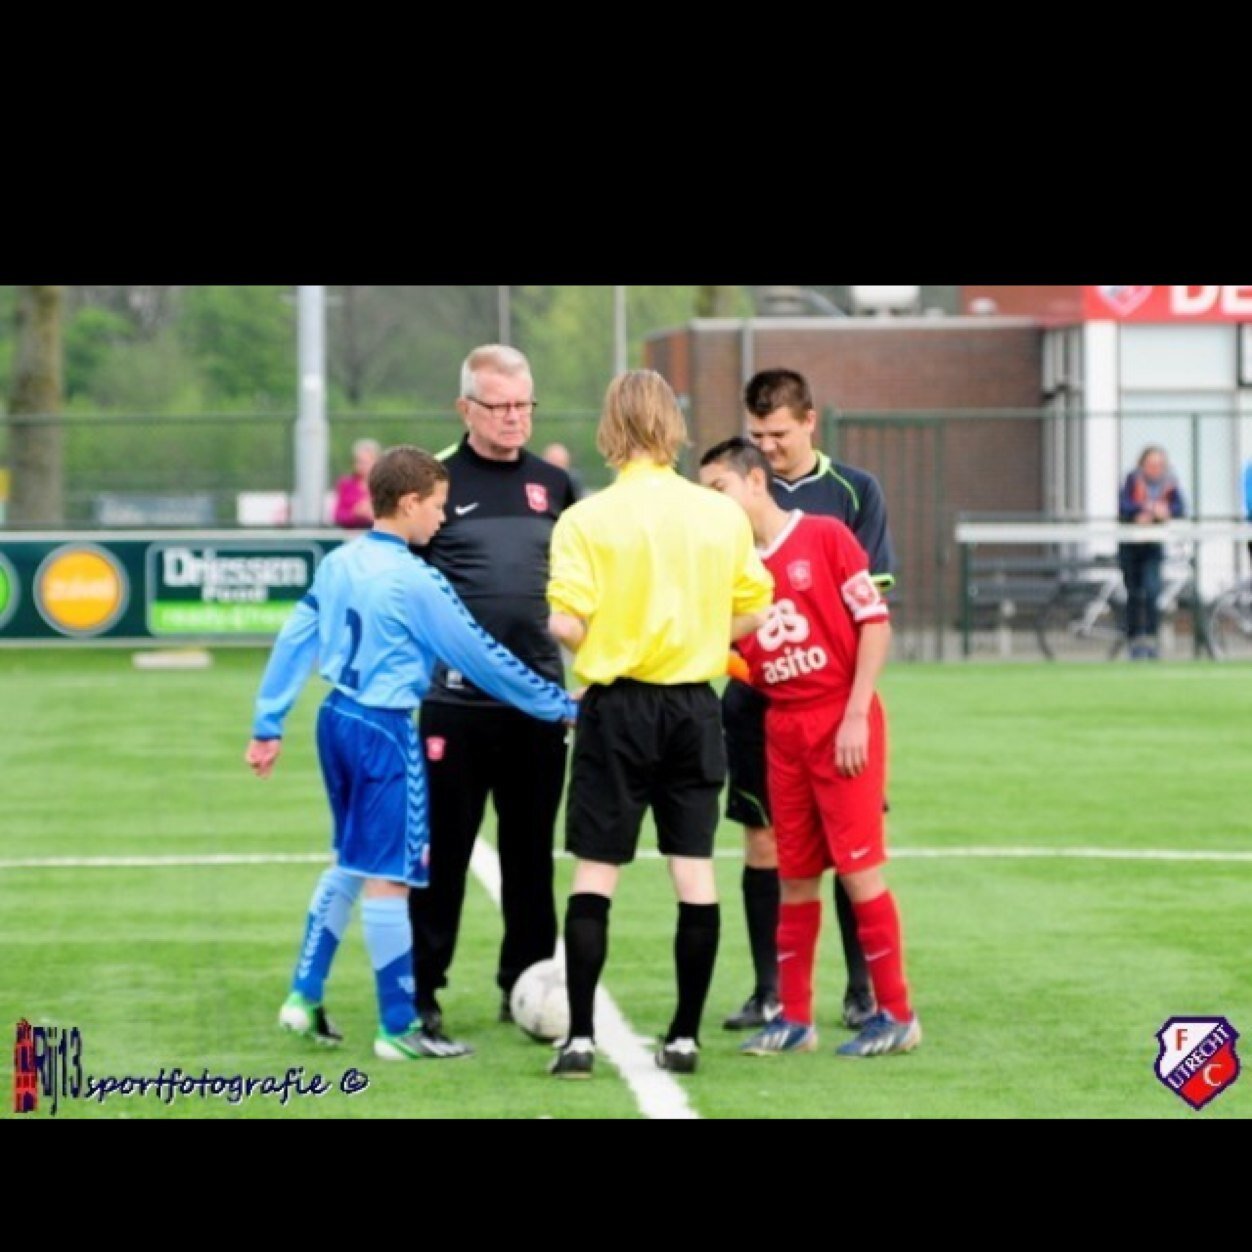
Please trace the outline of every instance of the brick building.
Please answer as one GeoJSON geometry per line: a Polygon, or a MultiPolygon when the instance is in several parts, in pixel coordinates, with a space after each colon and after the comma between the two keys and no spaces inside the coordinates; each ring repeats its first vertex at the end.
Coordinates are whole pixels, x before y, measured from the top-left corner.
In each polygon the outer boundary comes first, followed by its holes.
{"type": "Polygon", "coordinates": [[[696,453],[742,430],[742,383],[758,369],[787,366],[809,378],[823,422],[822,444],[831,454],[878,476],[887,497],[900,568],[897,620],[905,630],[922,631],[942,620],[951,623],[956,613],[957,564],[951,538],[958,512],[1042,512],[1044,508],[1044,423],[1040,416],[1043,327],[1038,317],[957,317],[700,319],[649,337],[645,361],[668,379],[686,405],[696,453]]]}

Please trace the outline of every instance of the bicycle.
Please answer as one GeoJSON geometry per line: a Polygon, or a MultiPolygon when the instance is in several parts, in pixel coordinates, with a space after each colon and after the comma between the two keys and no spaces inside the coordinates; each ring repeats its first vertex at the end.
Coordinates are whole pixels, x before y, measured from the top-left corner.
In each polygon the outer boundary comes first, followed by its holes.
{"type": "Polygon", "coordinates": [[[1208,638],[1215,660],[1252,660],[1252,577],[1240,581],[1215,599],[1209,612],[1207,623],[1208,638]]]}
{"type": "MultiPolygon", "coordinates": [[[[1124,626],[1127,595],[1120,567],[1114,557],[1093,558],[1089,565],[1060,578],[1056,592],[1041,611],[1036,621],[1036,633],[1041,651],[1051,661],[1060,655],[1068,659],[1115,659],[1126,645],[1124,626]]],[[[1195,586],[1190,563],[1166,560],[1157,607],[1163,624],[1170,622],[1179,610],[1194,604],[1195,586]]]]}

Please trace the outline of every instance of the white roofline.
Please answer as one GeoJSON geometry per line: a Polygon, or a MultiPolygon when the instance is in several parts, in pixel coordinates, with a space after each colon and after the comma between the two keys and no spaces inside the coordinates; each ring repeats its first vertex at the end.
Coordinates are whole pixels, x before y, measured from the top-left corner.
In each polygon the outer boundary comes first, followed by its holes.
{"type": "Polygon", "coordinates": [[[755,334],[772,331],[848,331],[852,333],[874,330],[897,329],[936,331],[963,331],[971,329],[1051,329],[1056,328],[1036,317],[1022,316],[994,316],[946,315],[942,317],[905,316],[879,317],[874,316],[840,317],[811,316],[807,317],[698,318],[649,333],[644,341],[658,340],[681,330],[704,332],[729,331],[740,333],[749,328],[755,334]]]}

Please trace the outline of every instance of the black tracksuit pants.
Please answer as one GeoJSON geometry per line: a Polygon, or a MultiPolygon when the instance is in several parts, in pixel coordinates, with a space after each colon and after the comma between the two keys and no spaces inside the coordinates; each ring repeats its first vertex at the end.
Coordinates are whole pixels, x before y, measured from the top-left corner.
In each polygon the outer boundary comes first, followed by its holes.
{"type": "Polygon", "coordinates": [[[471,854],[490,793],[497,816],[497,845],[501,866],[504,931],[496,980],[506,994],[529,965],[554,955],[558,934],[553,885],[554,827],[564,785],[566,755],[565,726],[541,722],[511,708],[466,706],[424,702],[420,710],[420,731],[426,758],[430,807],[430,886],[410,893],[409,904],[414,940],[414,968],[419,1006],[447,984],[447,974],[455,952],[471,854]]]}

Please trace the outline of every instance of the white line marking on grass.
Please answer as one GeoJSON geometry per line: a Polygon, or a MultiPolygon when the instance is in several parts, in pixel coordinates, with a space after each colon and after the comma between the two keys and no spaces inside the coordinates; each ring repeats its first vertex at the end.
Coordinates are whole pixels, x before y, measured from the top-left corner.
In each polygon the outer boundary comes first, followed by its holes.
{"type": "Polygon", "coordinates": [[[1179,862],[1237,862],[1252,863],[1252,851],[1237,851],[1225,852],[1200,850],[1126,849],[1091,847],[971,847],[908,847],[890,850],[892,859],[1094,859],[1179,862]]]}
{"type": "MultiPolygon", "coordinates": [[[[691,1107],[681,1086],[668,1072],[658,1068],[644,1038],[634,1031],[602,984],[596,990],[597,1048],[615,1065],[628,1085],[645,1117],[656,1119],[697,1119],[698,1115],[691,1107]]],[[[496,905],[500,906],[501,876],[499,859],[495,850],[481,838],[476,841],[470,866],[496,905]]]]}
{"type": "MultiPolygon", "coordinates": [[[[1001,846],[955,846],[951,847],[905,847],[891,850],[891,859],[1095,859],[1173,862],[1252,863],[1252,851],[1222,851],[1083,847],[1001,846]]],[[[329,853],[244,853],[232,854],[18,858],[0,860],[0,869],[190,867],[301,864],[330,864],[329,853]]],[[[743,854],[737,849],[720,849],[715,852],[716,859],[739,860],[743,854]]],[[[640,850],[639,860],[660,860],[662,855],[654,850],[640,850]]]]}
{"type": "Polygon", "coordinates": [[[0,869],[55,868],[137,868],[233,866],[293,864],[330,864],[332,859],[328,852],[287,854],[271,853],[176,855],[154,855],[79,857],[53,857],[0,860],[0,869]]]}

